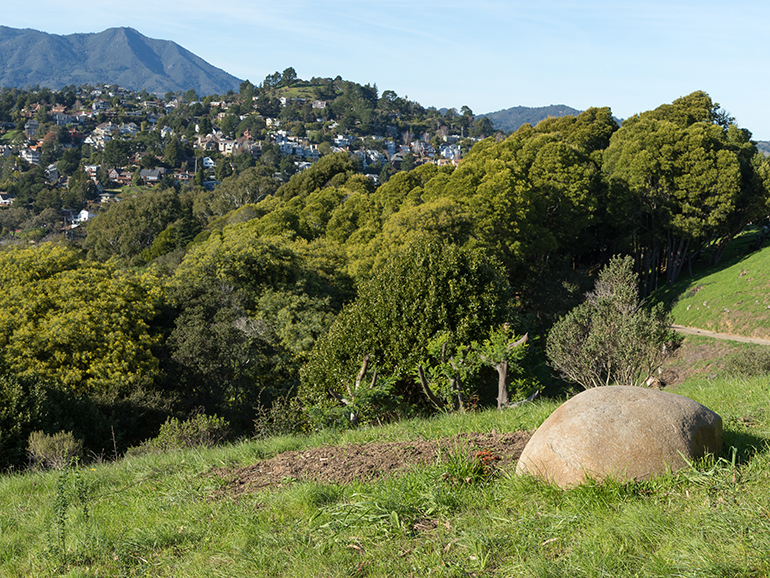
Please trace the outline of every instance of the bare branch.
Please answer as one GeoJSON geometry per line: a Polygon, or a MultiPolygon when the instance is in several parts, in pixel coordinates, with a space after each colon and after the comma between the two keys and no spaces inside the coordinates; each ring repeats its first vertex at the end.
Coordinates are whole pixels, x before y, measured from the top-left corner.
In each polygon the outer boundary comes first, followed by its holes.
{"type": "MultiPolygon", "coordinates": [[[[370,356],[367,353],[364,357],[363,363],[355,382],[355,391],[360,387],[361,382],[363,379],[367,370],[370,356]]],[[[352,397],[352,391],[351,394],[352,397]]]]}
{"type": "Polygon", "coordinates": [[[424,392],[431,402],[440,410],[444,408],[444,404],[440,401],[432,391],[428,383],[426,378],[421,364],[419,364],[417,368],[420,381],[424,392]]]}
{"type": "Polygon", "coordinates": [[[524,334],[524,336],[515,342],[510,344],[506,347],[507,350],[511,350],[524,344],[529,341],[529,336],[528,332],[524,334]]]}
{"type": "Polygon", "coordinates": [[[519,407],[535,400],[540,397],[540,391],[536,390],[532,395],[525,399],[511,404],[504,406],[509,409],[519,407]]]}

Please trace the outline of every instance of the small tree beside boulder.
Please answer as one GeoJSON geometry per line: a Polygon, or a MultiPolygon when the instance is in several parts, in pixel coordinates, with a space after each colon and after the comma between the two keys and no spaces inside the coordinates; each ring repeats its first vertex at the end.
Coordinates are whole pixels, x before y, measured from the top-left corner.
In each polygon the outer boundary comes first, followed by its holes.
{"type": "Polygon", "coordinates": [[[661,303],[649,309],[639,295],[637,275],[633,271],[633,258],[615,257],[599,274],[599,279],[585,301],[555,323],[549,334],[546,349],[550,363],[564,378],[577,383],[586,389],[614,384],[641,386],[649,380],[675,345],[677,335],[670,329],[671,321],[661,303]]]}

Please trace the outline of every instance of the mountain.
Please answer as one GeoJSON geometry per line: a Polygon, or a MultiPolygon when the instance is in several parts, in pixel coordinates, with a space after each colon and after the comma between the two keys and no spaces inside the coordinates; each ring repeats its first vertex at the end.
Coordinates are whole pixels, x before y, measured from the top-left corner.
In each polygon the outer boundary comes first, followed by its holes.
{"type": "Polygon", "coordinates": [[[81,85],[116,84],[125,88],[155,92],[173,92],[193,89],[200,95],[217,94],[239,89],[241,80],[213,66],[174,42],[149,38],[130,28],[111,28],[99,33],[56,35],[29,29],[17,29],[0,26],[0,86],[23,87],[38,85],[56,89],[69,85],[81,85]]]}
{"type": "Polygon", "coordinates": [[[496,112],[478,115],[489,118],[494,128],[504,132],[513,132],[526,123],[533,125],[546,118],[580,114],[580,111],[565,105],[552,105],[545,107],[526,107],[520,106],[507,109],[496,112]]]}

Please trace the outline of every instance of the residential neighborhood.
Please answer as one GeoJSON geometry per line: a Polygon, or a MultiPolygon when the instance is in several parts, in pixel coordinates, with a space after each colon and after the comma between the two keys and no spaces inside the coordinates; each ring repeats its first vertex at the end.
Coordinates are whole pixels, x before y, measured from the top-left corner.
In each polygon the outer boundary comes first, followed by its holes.
{"type": "Polygon", "coordinates": [[[423,108],[388,91],[378,98],[376,89],[337,79],[314,79],[308,83],[261,85],[257,88],[246,81],[239,92],[200,98],[195,92],[159,94],[132,91],[115,85],[68,87],[58,92],[47,90],[25,93],[14,88],[15,102],[4,88],[9,106],[4,110],[0,132],[0,155],[5,170],[25,174],[42,169],[40,178],[51,193],[45,193],[46,205],[17,187],[0,190],[3,207],[22,205],[34,214],[57,204],[50,199],[59,197],[62,228],[87,221],[103,203],[114,203],[130,193],[159,186],[194,187],[211,192],[228,177],[256,165],[267,166],[276,180],[286,182],[293,174],[306,170],[325,156],[344,152],[358,158],[360,171],[378,185],[400,170],[409,170],[424,163],[456,167],[473,144],[491,134],[491,125],[480,122],[474,133],[472,115],[459,116],[453,108],[447,112],[423,108]],[[81,216],[77,220],[67,217],[72,210],[81,216]]]}

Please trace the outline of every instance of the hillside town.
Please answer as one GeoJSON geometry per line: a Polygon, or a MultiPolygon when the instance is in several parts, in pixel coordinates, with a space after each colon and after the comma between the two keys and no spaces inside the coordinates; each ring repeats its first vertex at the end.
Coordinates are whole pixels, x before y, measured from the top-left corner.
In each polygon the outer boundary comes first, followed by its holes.
{"type": "MultiPolygon", "coordinates": [[[[307,169],[324,156],[347,151],[359,160],[361,170],[375,186],[396,172],[428,163],[456,166],[473,144],[492,133],[490,121],[475,123],[470,109],[441,111],[423,108],[386,90],[378,99],[377,89],[336,79],[314,79],[309,84],[296,80],[290,71],[270,76],[258,88],[246,81],[239,92],[201,98],[193,91],[161,95],[132,91],[115,85],[68,87],[56,93],[45,89],[17,95],[14,110],[4,112],[0,150],[6,168],[10,166],[19,174],[37,168],[49,189],[71,190],[74,184],[89,189],[78,201],[61,204],[63,225],[76,228],[104,203],[119,201],[122,193],[134,187],[172,186],[201,188],[212,191],[226,178],[258,163],[271,167],[276,181],[285,182],[294,174],[307,169]]],[[[34,212],[35,200],[12,190],[0,191],[0,206],[10,206],[22,199],[34,212]]]]}

